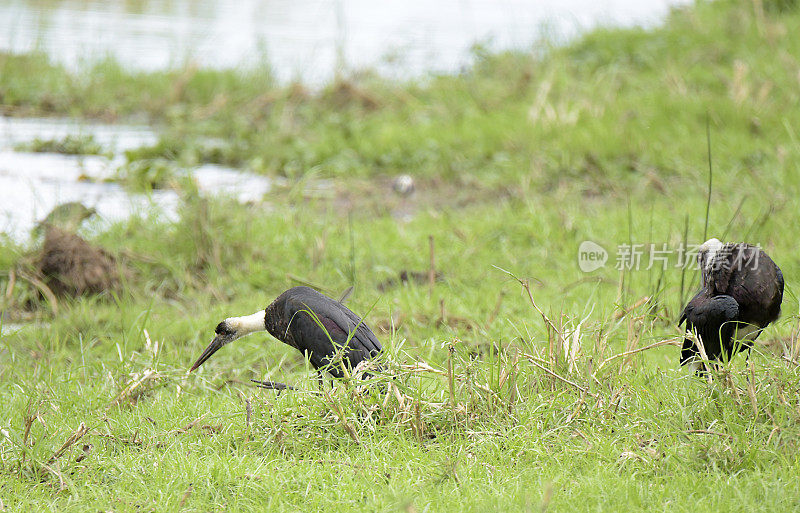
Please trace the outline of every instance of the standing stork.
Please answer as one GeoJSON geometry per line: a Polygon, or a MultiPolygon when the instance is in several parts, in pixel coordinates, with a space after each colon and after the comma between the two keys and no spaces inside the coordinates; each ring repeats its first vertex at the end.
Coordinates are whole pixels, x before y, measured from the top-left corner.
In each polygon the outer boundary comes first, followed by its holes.
{"type": "MultiPolygon", "coordinates": [[[[370,328],[354,313],[340,302],[332,299],[308,287],[300,286],[285,291],[263,310],[247,316],[227,318],[218,324],[215,330],[215,337],[190,369],[194,371],[223,346],[253,332],[266,330],[274,337],[300,351],[317,371],[326,370],[336,378],[342,378],[360,363],[373,358],[381,352],[382,346],[370,328]]],[[[269,388],[286,388],[285,385],[266,382],[261,384],[269,388]]]]}
{"type": "MultiPolygon", "coordinates": [[[[714,237],[699,247],[698,260],[701,267],[702,288],[686,305],[679,322],[679,327],[685,320],[687,332],[694,332],[702,344],[707,357],[710,361],[727,360],[743,349],[752,347],[753,342],[767,325],[779,317],[784,287],[784,279],[780,269],[765,252],[758,247],[743,243],[723,243],[714,237]]],[[[680,357],[681,365],[691,364],[697,368],[697,359],[701,353],[695,342],[688,337],[684,340],[680,357]]]]}

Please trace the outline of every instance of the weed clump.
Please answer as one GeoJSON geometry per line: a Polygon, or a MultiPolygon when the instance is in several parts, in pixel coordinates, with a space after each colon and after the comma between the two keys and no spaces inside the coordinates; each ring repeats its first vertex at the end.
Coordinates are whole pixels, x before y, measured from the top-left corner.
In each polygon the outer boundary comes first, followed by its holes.
{"type": "Polygon", "coordinates": [[[55,153],[67,155],[99,155],[108,156],[108,154],[92,135],[68,135],[62,139],[45,139],[35,138],[34,140],[16,145],[15,148],[18,151],[40,153],[55,153]]]}
{"type": "Polygon", "coordinates": [[[183,138],[168,136],[162,138],[155,144],[125,151],[125,155],[129,166],[136,165],[137,161],[162,162],[176,161],[185,165],[214,164],[237,167],[245,164],[242,156],[249,151],[244,141],[229,142],[221,139],[207,138],[200,140],[187,141],[183,138]]]}
{"type": "Polygon", "coordinates": [[[337,109],[342,109],[354,106],[369,111],[377,110],[382,107],[383,103],[376,95],[358,85],[352,81],[346,80],[337,80],[333,85],[324,92],[322,96],[323,100],[331,106],[337,109]]]}
{"type": "Polygon", "coordinates": [[[137,160],[120,167],[117,171],[116,180],[132,191],[141,192],[147,192],[162,189],[178,189],[179,176],[180,171],[178,167],[174,162],[161,158],[154,159],[137,160]]]}
{"type": "Polygon", "coordinates": [[[116,289],[119,284],[119,275],[115,259],[104,250],[90,244],[78,235],[56,228],[49,228],[46,233],[43,247],[36,265],[38,271],[52,292],[61,296],[79,296],[87,294],[97,294],[116,289]]]}

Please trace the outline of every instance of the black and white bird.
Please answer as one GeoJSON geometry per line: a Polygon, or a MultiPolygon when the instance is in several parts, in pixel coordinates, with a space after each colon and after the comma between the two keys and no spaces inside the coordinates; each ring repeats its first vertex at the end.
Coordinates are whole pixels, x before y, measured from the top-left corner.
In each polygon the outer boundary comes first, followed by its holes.
{"type": "MultiPolygon", "coordinates": [[[[727,360],[741,350],[751,348],[754,341],[766,326],[779,317],[784,289],[784,279],[780,269],[765,252],[758,247],[743,243],[724,243],[713,237],[698,248],[698,261],[701,267],[702,289],[687,303],[679,322],[680,326],[685,320],[687,332],[694,332],[700,340],[709,361],[727,360]]],[[[681,366],[689,364],[699,370],[700,351],[695,341],[687,337],[684,341],[680,357],[681,366]]]]}
{"type": "MultiPolygon", "coordinates": [[[[341,378],[355,369],[359,363],[376,357],[382,351],[382,346],[370,328],[354,313],[340,302],[330,298],[308,287],[300,286],[285,291],[265,309],[248,316],[226,318],[216,326],[214,338],[189,371],[194,371],[222,347],[248,334],[265,330],[277,339],[299,350],[310,362],[315,369],[326,370],[336,378],[341,378]]],[[[269,388],[285,388],[285,386],[269,386],[269,388]]]]}

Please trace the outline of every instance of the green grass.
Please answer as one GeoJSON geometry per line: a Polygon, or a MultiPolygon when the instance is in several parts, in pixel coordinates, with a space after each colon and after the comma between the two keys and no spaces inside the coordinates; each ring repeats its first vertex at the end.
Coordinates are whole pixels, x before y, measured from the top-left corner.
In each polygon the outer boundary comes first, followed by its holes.
{"type": "Polygon", "coordinates": [[[58,153],[68,155],[104,155],[107,153],[92,135],[69,135],[61,139],[44,139],[36,138],[32,141],[16,145],[14,150],[25,152],[50,153],[58,153]]]}
{"type": "MultiPolygon", "coordinates": [[[[232,146],[248,168],[292,178],[258,205],[239,205],[228,199],[204,200],[185,190],[180,222],[172,224],[142,217],[90,234],[128,269],[123,290],[114,296],[59,301],[57,316],[21,277],[9,294],[6,273],[0,280],[6,319],[33,317],[21,326],[3,326],[0,352],[0,470],[0,499],[7,510],[190,510],[526,511],[788,511],[798,508],[798,302],[794,287],[800,272],[792,230],[800,204],[798,88],[800,12],[766,1],[763,19],[749,2],[716,2],[673,13],[663,27],[650,30],[601,30],[537,59],[525,54],[486,55],[469,74],[401,85],[365,78],[316,93],[272,86],[265,73],[190,71],[132,75],[110,62],[74,75],[32,56],[0,58],[0,96],[6,112],[128,118],[146,115],[167,133],[159,146],[128,155],[131,160],[213,161],[202,141],[232,146]],[[613,268],[618,244],[678,244],[702,242],[706,204],[706,115],[710,120],[715,172],[708,235],[760,243],[783,269],[787,284],[782,318],[764,333],[748,363],[740,356],[709,383],[677,369],[678,347],[662,345],[623,357],[617,355],[679,336],[676,319],[698,279],[674,266],[621,273],[613,268]],[[385,370],[367,390],[343,382],[318,394],[314,376],[298,353],[264,335],[254,335],[222,349],[195,374],[185,374],[222,318],[254,312],[290,286],[309,281],[335,297],[350,285],[356,279],[349,307],[366,318],[386,348],[385,370]],[[433,235],[442,282],[378,288],[401,270],[426,271],[429,264],[428,237],[433,235]],[[586,275],[577,268],[577,248],[583,240],[594,240],[612,253],[605,268],[586,275]],[[419,191],[407,200],[388,191],[385,175],[413,173],[419,191]],[[249,378],[285,381],[304,391],[279,394],[250,387],[249,378]],[[529,280],[533,299],[557,328],[548,330],[520,284],[497,267],[529,280]],[[59,449],[83,422],[89,432],[59,455],[59,449]],[[308,186],[333,176],[335,188],[316,195],[308,186]],[[439,372],[414,369],[423,360],[439,372]]],[[[5,241],[0,268],[11,269],[26,259],[27,249],[5,241]]]]}

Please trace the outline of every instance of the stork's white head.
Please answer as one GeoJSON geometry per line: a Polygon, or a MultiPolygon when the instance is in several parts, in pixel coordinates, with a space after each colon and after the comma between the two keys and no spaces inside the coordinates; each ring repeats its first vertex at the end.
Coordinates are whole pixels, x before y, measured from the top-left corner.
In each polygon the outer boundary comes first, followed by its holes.
{"type": "Polygon", "coordinates": [[[714,259],[717,254],[724,245],[718,238],[713,238],[708,240],[698,247],[698,263],[700,264],[704,277],[711,268],[714,259]]]}

